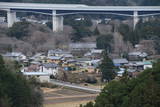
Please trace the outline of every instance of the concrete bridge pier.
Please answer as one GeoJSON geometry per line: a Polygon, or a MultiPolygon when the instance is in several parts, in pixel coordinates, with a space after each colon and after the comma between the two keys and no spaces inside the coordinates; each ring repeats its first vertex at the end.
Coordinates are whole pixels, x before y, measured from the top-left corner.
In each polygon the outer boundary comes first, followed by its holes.
{"type": "Polygon", "coordinates": [[[138,11],[134,11],[133,14],[133,29],[135,29],[137,24],[139,20],[138,15],[138,11]]]}
{"type": "Polygon", "coordinates": [[[7,11],[7,17],[8,27],[12,27],[12,26],[16,21],[16,12],[10,10],[10,9],[8,10],[7,11]]]}
{"type": "Polygon", "coordinates": [[[63,31],[63,20],[64,20],[63,16],[59,16],[56,14],[56,10],[53,10],[52,12],[52,16],[53,28],[53,32],[59,32],[63,31]]]}

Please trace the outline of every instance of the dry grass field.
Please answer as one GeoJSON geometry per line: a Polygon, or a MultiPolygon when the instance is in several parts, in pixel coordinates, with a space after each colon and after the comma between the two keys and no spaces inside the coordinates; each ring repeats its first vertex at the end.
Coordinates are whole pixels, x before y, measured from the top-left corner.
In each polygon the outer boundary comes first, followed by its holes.
{"type": "Polygon", "coordinates": [[[80,104],[85,104],[90,101],[94,101],[94,100],[98,94],[94,94],[81,91],[74,90],[70,89],[66,88],[68,89],[61,87],[63,88],[49,89],[43,89],[44,91],[43,90],[44,94],[44,107],[79,107],[80,104]]]}
{"type": "Polygon", "coordinates": [[[88,102],[90,101],[77,101],[75,102],[68,102],[55,104],[45,104],[44,107],[79,107],[80,104],[84,104],[83,105],[87,103],[88,102]]]}

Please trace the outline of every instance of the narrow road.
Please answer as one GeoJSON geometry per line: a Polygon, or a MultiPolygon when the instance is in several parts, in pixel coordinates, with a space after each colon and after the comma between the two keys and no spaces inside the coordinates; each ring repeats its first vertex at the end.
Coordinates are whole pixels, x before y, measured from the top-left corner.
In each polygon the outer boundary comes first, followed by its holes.
{"type": "Polygon", "coordinates": [[[52,79],[50,82],[56,85],[63,86],[71,88],[78,89],[91,92],[97,92],[98,93],[102,91],[100,89],[96,89],[84,87],[80,86],[76,84],[72,84],[67,82],[65,82],[54,80],[52,79]]]}

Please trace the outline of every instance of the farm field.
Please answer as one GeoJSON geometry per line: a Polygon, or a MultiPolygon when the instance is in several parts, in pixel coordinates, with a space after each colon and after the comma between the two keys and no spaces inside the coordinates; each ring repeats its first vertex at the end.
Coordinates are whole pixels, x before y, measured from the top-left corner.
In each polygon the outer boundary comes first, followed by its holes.
{"type": "Polygon", "coordinates": [[[63,88],[49,89],[43,89],[44,91],[44,107],[79,107],[80,104],[85,104],[90,101],[94,101],[94,100],[98,94],[95,94],[81,91],[77,90],[79,91],[76,90],[68,89],[61,87],[63,88]]]}

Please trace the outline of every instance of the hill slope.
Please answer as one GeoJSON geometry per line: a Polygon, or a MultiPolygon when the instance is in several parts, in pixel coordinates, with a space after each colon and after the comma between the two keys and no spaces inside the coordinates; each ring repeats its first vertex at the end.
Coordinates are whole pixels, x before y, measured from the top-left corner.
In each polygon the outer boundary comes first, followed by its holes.
{"type": "Polygon", "coordinates": [[[65,26],[65,29],[63,33],[53,33],[52,30],[47,27],[43,25],[35,24],[30,24],[29,22],[28,26],[23,26],[24,23],[22,22],[21,22],[14,24],[13,27],[9,28],[2,28],[0,25],[0,52],[3,53],[10,51],[19,51],[24,53],[29,54],[40,51],[47,51],[47,50],[56,48],[60,43],[62,47],[64,45],[70,40],[70,37],[68,37],[72,31],[72,28],[67,26],[65,26]],[[21,29],[22,27],[23,29],[23,30],[21,29]]]}
{"type": "Polygon", "coordinates": [[[158,107],[160,102],[160,78],[159,80],[160,72],[160,63],[156,63],[152,69],[145,70],[144,72],[143,72],[136,78],[129,79],[127,72],[124,75],[120,81],[113,81],[106,85],[106,86],[102,91],[98,97],[96,99],[95,104],[94,104],[91,102],[84,106],[82,107],[158,107]]]}

